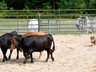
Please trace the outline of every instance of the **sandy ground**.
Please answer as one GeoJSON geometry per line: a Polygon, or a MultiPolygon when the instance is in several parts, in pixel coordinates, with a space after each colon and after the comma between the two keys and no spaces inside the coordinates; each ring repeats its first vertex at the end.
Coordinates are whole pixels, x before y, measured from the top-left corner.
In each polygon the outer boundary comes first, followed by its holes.
{"type": "MultiPolygon", "coordinates": [[[[27,64],[23,64],[24,58],[22,53],[20,53],[20,59],[18,60],[16,60],[16,50],[13,51],[12,58],[11,60],[6,62],[2,63],[2,53],[0,49],[0,72],[96,72],[96,46],[89,46],[91,45],[90,40],[90,35],[53,35],[55,42],[56,46],[56,50],[53,55],[54,55],[55,60],[53,63],[51,59],[50,58],[48,62],[44,62],[46,58],[46,52],[44,51],[42,56],[41,59],[38,59],[39,53],[34,53],[34,64],[30,63],[30,59],[29,59],[27,64]]],[[[9,51],[8,50],[7,55],[9,55],[9,51]]]]}

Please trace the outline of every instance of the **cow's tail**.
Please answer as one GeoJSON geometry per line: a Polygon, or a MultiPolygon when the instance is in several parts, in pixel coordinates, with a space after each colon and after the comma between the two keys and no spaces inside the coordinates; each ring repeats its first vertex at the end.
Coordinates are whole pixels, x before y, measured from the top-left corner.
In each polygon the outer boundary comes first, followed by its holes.
{"type": "Polygon", "coordinates": [[[53,45],[52,52],[56,51],[55,50],[55,43],[53,38],[52,36],[53,45]]]}
{"type": "Polygon", "coordinates": [[[48,34],[48,36],[52,41],[53,43],[52,52],[56,51],[55,50],[55,43],[52,35],[50,34],[48,34]]]}
{"type": "Polygon", "coordinates": [[[53,48],[52,46],[51,52],[54,52],[55,50],[55,43],[52,35],[50,34],[45,35],[53,42],[53,48]]]}

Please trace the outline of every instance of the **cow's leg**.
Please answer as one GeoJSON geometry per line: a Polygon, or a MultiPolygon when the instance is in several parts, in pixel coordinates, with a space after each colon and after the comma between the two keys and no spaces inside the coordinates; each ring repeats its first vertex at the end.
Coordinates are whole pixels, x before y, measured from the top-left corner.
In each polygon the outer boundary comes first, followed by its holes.
{"type": "MultiPolygon", "coordinates": [[[[27,58],[29,59],[31,55],[34,51],[31,49],[29,49],[28,52],[28,57],[27,58]]],[[[33,58],[33,57],[32,56],[32,58],[33,58]]]]}
{"type": "Polygon", "coordinates": [[[50,50],[49,52],[49,50],[45,50],[47,51],[47,57],[45,61],[46,63],[48,61],[49,57],[50,50]]]}
{"type": "Polygon", "coordinates": [[[51,52],[51,58],[53,62],[54,60],[54,58],[52,53],[51,52]]]}
{"type": "Polygon", "coordinates": [[[33,57],[32,52],[30,55],[31,59],[31,63],[33,63],[33,57]]]}
{"type": "Polygon", "coordinates": [[[16,59],[19,59],[19,49],[17,47],[17,55],[16,59]]]}
{"type": "Polygon", "coordinates": [[[13,51],[14,50],[10,50],[10,53],[8,59],[9,61],[11,59],[11,55],[13,51]]]}
{"type": "Polygon", "coordinates": [[[24,64],[26,64],[27,60],[26,56],[25,59],[23,63],[24,64]]]}
{"type": "Polygon", "coordinates": [[[29,55],[26,53],[24,53],[25,59],[23,63],[26,64],[27,60],[29,55]]]}
{"type": "Polygon", "coordinates": [[[6,56],[7,49],[3,49],[1,48],[3,54],[3,58],[2,62],[5,62],[5,60],[8,60],[6,56]]]}
{"type": "Polygon", "coordinates": [[[53,54],[52,49],[50,49],[50,52],[52,61],[54,61],[54,58],[52,52],[53,54]]]}
{"type": "Polygon", "coordinates": [[[42,52],[40,52],[40,54],[38,58],[39,60],[41,58],[42,52]]]}

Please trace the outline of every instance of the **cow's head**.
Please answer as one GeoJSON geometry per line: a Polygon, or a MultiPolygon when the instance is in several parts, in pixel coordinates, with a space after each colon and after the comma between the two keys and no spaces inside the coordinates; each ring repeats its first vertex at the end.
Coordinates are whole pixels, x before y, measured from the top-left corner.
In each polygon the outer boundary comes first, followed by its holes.
{"type": "Polygon", "coordinates": [[[96,37],[94,36],[90,36],[90,39],[92,44],[96,45],[96,37]]]}
{"type": "Polygon", "coordinates": [[[18,36],[13,36],[11,41],[11,45],[10,49],[13,50],[15,48],[20,48],[19,45],[20,42],[22,38],[22,35],[16,35],[18,36]]]}

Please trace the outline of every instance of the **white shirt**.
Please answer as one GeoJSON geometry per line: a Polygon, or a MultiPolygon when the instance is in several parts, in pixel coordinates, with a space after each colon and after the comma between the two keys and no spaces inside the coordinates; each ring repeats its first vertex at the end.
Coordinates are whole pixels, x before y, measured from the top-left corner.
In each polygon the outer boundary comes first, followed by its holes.
{"type": "Polygon", "coordinates": [[[79,25],[80,25],[80,22],[81,18],[77,18],[77,20],[76,24],[79,25]]]}

